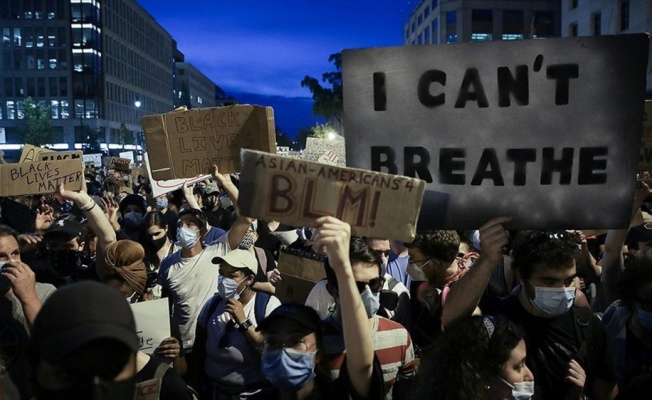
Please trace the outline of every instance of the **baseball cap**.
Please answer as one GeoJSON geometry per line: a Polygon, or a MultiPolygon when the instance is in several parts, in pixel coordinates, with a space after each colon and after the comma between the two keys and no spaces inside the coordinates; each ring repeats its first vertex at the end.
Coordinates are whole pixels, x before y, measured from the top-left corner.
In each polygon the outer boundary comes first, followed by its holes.
{"type": "Polygon", "coordinates": [[[272,311],[263,321],[259,323],[256,329],[257,331],[266,330],[276,321],[283,319],[289,319],[295,322],[300,326],[312,332],[319,330],[321,326],[319,316],[315,310],[310,307],[296,303],[288,303],[281,305],[272,311]]]}
{"type": "Polygon", "coordinates": [[[139,349],[139,343],[136,331],[136,325],[131,308],[119,291],[107,285],[92,281],[85,281],[68,285],[59,289],[51,295],[42,307],[34,323],[32,331],[31,342],[35,350],[45,361],[55,364],[60,363],[76,350],[85,345],[97,339],[113,339],[123,344],[134,353],[139,349]]]}
{"type": "Polygon", "coordinates": [[[247,250],[236,249],[223,256],[213,258],[212,261],[213,264],[219,264],[225,262],[235,268],[241,269],[248,268],[256,275],[258,271],[258,262],[255,256],[247,250]]]}
{"type": "Polygon", "coordinates": [[[82,233],[81,227],[81,223],[73,219],[62,218],[55,221],[45,233],[44,236],[46,237],[50,235],[59,233],[72,238],[76,237],[80,237],[82,233]]]}
{"type": "Polygon", "coordinates": [[[220,192],[217,186],[213,185],[206,185],[203,190],[203,194],[205,197],[214,194],[220,194],[220,192]]]}

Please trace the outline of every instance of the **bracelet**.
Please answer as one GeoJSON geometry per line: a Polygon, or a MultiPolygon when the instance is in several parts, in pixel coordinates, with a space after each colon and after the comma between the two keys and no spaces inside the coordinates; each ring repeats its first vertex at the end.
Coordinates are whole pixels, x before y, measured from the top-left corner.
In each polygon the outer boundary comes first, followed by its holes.
{"type": "Polygon", "coordinates": [[[88,211],[92,210],[96,205],[96,202],[91,198],[89,202],[86,204],[78,208],[80,209],[80,210],[85,212],[88,211]]]}

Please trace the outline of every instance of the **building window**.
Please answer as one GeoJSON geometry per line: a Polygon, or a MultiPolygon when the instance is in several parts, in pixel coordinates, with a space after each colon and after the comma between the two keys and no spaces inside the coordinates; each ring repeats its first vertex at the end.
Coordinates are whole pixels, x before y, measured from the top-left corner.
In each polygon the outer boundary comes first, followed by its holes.
{"type": "Polygon", "coordinates": [[[421,45],[423,44],[423,33],[419,33],[418,36],[418,44],[421,45]]]}
{"type": "Polygon", "coordinates": [[[572,37],[577,37],[578,35],[578,25],[576,22],[569,24],[569,36],[572,37]]]}
{"type": "Polygon", "coordinates": [[[453,43],[457,42],[457,29],[456,18],[457,16],[456,11],[450,11],[446,13],[446,43],[453,43]]]}
{"type": "Polygon", "coordinates": [[[423,21],[423,17],[422,14],[419,14],[418,16],[418,20],[417,25],[421,26],[419,25],[421,25],[423,21]]]}
{"type": "Polygon", "coordinates": [[[430,14],[430,8],[428,7],[427,6],[424,10],[424,19],[427,19],[430,14]]]}
{"type": "Polygon", "coordinates": [[[471,41],[492,41],[493,23],[493,11],[490,9],[472,9],[472,30],[471,41]]]}
{"type": "Polygon", "coordinates": [[[430,44],[431,42],[430,30],[430,26],[426,26],[424,30],[424,40],[426,44],[430,44]]]}
{"type": "Polygon", "coordinates": [[[432,0],[431,5],[431,9],[434,10],[438,5],[438,0],[432,0]]]}
{"type": "Polygon", "coordinates": [[[533,39],[542,38],[555,37],[554,15],[554,11],[535,11],[533,28],[532,37],[533,39]]]}
{"type": "Polygon", "coordinates": [[[504,10],[503,15],[502,40],[518,40],[524,38],[524,15],[522,10],[504,10]]]}
{"type": "Polygon", "coordinates": [[[592,14],[592,30],[593,35],[601,35],[601,15],[600,11],[592,14]]]}
{"type": "Polygon", "coordinates": [[[15,102],[10,100],[6,102],[7,114],[7,119],[12,120],[16,119],[15,118],[15,102]]]}
{"type": "Polygon", "coordinates": [[[578,0],[571,0],[570,3],[570,9],[572,10],[577,8],[578,6],[578,0]]]}
{"type": "Polygon", "coordinates": [[[59,101],[57,100],[51,100],[50,105],[51,115],[51,119],[59,119],[59,101]]]}
{"type": "Polygon", "coordinates": [[[432,43],[434,44],[438,44],[439,42],[439,37],[438,20],[439,19],[435,18],[432,23],[432,43]]]}
{"type": "Polygon", "coordinates": [[[416,23],[413,21],[411,25],[411,32],[414,33],[416,27],[416,23]]]}
{"type": "Polygon", "coordinates": [[[62,100],[60,101],[61,111],[60,113],[61,119],[67,119],[70,117],[69,110],[69,104],[67,100],[62,100]]]}
{"type": "Polygon", "coordinates": [[[620,31],[623,31],[629,29],[630,15],[630,5],[629,0],[621,0],[619,9],[620,15],[620,31]]]}
{"type": "Polygon", "coordinates": [[[21,45],[22,47],[22,40],[21,29],[19,28],[13,28],[13,33],[14,33],[13,37],[14,41],[14,46],[20,47],[21,45]]]}

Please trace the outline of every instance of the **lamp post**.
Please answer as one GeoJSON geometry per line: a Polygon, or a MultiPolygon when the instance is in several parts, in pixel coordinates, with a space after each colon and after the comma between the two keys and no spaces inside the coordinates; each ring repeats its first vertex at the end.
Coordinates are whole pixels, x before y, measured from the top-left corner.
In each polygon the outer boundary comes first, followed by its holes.
{"type": "MultiPolygon", "coordinates": [[[[135,158],[137,161],[138,157],[138,151],[137,146],[140,145],[142,138],[142,131],[139,126],[136,141],[136,147],[134,151],[135,158]]],[[[140,121],[138,121],[138,118],[140,114],[140,108],[142,104],[142,102],[137,98],[134,103],[135,108],[136,106],[137,114],[137,121],[138,125],[140,125],[140,121]]],[[[142,144],[141,147],[142,149],[142,144]]]]}

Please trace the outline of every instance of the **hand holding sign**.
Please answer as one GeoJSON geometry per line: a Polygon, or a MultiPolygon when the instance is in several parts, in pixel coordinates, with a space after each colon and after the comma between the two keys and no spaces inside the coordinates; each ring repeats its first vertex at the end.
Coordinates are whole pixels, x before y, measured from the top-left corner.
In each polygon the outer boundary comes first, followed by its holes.
{"type": "Polygon", "coordinates": [[[155,350],[154,353],[162,357],[171,362],[180,356],[180,343],[175,337],[169,337],[164,339],[155,350]]]}
{"type": "Polygon", "coordinates": [[[347,264],[350,270],[349,253],[349,244],[351,236],[351,229],[350,225],[334,217],[327,216],[319,218],[315,221],[314,228],[316,228],[313,238],[314,243],[313,246],[318,253],[325,253],[328,257],[330,265],[336,273],[347,272],[347,264]]]}
{"type": "Polygon", "coordinates": [[[512,220],[512,217],[497,217],[490,220],[480,228],[480,241],[482,248],[482,253],[481,258],[488,261],[492,268],[494,267],[502,261],[502,247],[509,243],[509,232],[504,229],[503,224],[512,220]]]}

